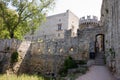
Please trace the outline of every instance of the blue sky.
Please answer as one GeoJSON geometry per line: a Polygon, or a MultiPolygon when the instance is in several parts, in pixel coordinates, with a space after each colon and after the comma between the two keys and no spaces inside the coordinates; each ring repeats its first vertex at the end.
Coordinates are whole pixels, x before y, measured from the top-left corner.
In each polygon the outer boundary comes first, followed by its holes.
{"type": "Polygon", "coordinates": [[[100,17],[100,12],[101,8],[102,0],[56,0],[56,4],[54,10],[50,11],[48,14],[48,15],[52,15],[62,13],[69,9],[71,11],[80,18],[81,17],[89,15],[94,15],[98,17],[99,19],[100,17]]]}

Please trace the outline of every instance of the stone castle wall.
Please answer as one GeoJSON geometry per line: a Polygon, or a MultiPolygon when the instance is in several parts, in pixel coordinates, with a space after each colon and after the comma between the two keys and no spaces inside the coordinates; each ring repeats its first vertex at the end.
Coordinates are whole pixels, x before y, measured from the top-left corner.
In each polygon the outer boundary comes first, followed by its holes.
{"type": "Polygon", "coordinates": [[[120,61],[120,56],[119,51],[120,53],[119,49],[120,47],[119,45],[120,41],[119,37],[120,39],[119,35],[120,37],[119,33],[120,35],[120,17],[119,19],[120,15],[120,1],[118,0],[103,0],[103,2],[101,12],[101,21],[103,28],[104,26],[105,34],[105,47],[107,59],[107,64],[111,69],[112,67],[112,72],[114,72],[117,76],[118,78],[120,75],[120,63],[119,65],[120,61]],[[114,53],[115,56],[112,55],[111,52],[115,52],[114,53]]]}
{"type": "MultiPolygon", "coordinates": [[[[18,51],[20,57],[20,61],[14,66],[14,69],[19,72],[24,73],[42,73],[47,74],[44,72],[52,72],[57,73],[59,69],[64,61],[65,58],[70,55],[76,60],[85,60],[89,59],[89,53],[91,52],[95,52],[95,37],[98,33],[99,34],[103,33],[103,29],[102,31],[101,27],[96,27],[96,28],[80,30],[78,30],[77,35],[76,37],[71,37],[71,30],[67,30],[64,35],[66,37],[62,39],[48,39],[44,37],[42,38],[44,39],[35,40],[31,41],[27,41],[11,40],[0,40],[0,51],[4,53],[1,53],[0,58],[4,54],[5,54],[4,50],[9,47],[11,51],[7,53],[10,55],[5,58],[9,57],[9,60],[7,60],[8,64],[9,63],[10,57],[13,51],[12,50],[14,47],[14,51],[18,51]],[[16,69],[17,67],[17,70],[16,69]]],[[[2,62],[6,61],[4,60],[1,58],[1,62],[2,62]]],[[[9,64],[7,65],[9,66],[9,64]]]]}
{"type": "Polygon", "coordinates": [[[88,54],[88,46],[90,46],[86,43],[84,43],[82,42],[78,47],[78,40],[77,38],[73,38],[66,41],[64,40],[51,40],[35,41],[30,42],[26,41],[21,41],[23,42],[16,40],[0,40],[1,44],[0,45],[1,52],[0,53],[0,61],[1,61],[0,65],[2,65],[1,72],[7,72],[5,71],[9,70],[10,62],[10,58],[11,54],[15,51],[18,51],[20,57],[19,62],[17,62],[14,66],[14,71],[21,73],[41,73],[39,72],[43,73],[47,70],[49,72],[53,72],[55,67],[55,70],[56,74],[64,61],[65,57],[69,56],[70,54],[74,59],[79,60],[86,59],[89,57],[87,56],[82,57],[84,56],[82,55],[84,52],[84,55],[88,54]],[[1,46],[5,43],[6,44],[13,44],[11,45],[1,46]],[[4,52],[7,47],[8,49],[8,46],[10,50],[5,52],[4,52]],[[82,47],[82,50],[78,50],[78,48],[79,46],[82,47]],[[6,61],[6,64],[2,64],[5,63],[6,61]],[[14,49],[14,50],[12,49],[13,47],[14,49]],[[15,45],[15,49],[14,47],[15,45]],[[83,47],[84,45],[84,49],[83,47]],[[8,67],[5,67],[6,66],[8,67]]]}

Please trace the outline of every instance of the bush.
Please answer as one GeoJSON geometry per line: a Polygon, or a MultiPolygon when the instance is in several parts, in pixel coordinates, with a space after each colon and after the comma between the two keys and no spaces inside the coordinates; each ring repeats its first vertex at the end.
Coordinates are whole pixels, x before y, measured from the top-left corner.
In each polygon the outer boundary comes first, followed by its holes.
{"type": "Polygon", "coordinates": [[[18,61],[18,55],[19,55],[17,51],[15,52],[13,52],[11,56],[11,63],[14,63],[18,61]]]}
{"type": "Polygon", "coordinates": [[[87,61],[85,60],[79,60],[79,63],[78,64],[82,65],[87,64],[87,61]]]}
{"type": "Polygon", "coordinates": [[[77,68],[77,64],[76,64],[75,60],[71,59],[73,58],[69,56],[65,61],[64,63],[64,67],[67,69],[77,68]]]}
{"type": "Polygon", "coordinates": [[[76,60],[71,59],[73,58],[69,56],[69,57],[66,58],[64,62],[63,67],[60,69],[59,74],[62,76],[66,76],[68,71],[68,69],[78,68],[76,67],[78,67],[76,62],[74,61],[76,60]]]}

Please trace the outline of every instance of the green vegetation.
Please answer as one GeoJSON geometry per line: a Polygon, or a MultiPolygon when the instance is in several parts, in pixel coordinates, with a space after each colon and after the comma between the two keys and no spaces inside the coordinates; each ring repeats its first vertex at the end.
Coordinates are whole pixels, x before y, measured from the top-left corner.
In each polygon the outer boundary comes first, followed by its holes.
{"type": "Polygon", "coordinates": [[[19,55],[17,51],[15,52],[13,52],[11,56],[11,62],[12,64],[18,61],[19,55]]]}
{"type": "Polygon", "coordinates": [[[26,75],[24,74],[19,76],[15,75],[9,75],[3,74],[5,75],[0,75],[0,80],[50,80],[48,79],[47,79],[41,76],[33,75],[26,75]]]}
{"type": "Polygon", "coordinates": [[[110,54],[112,57],[113,58],[115,58],[115,53],[114,49],[110,48],[109,50],[110,54]]]}
{"type": "Polygon", "coordinates": [[[69,57],[66,58],[64,62],[63,67],[60,69],[59,74],[62,76],[66,76],[68,72],[68,68],[69,69],[77,68],[78,67],[76,62],[74,61],[76,60],[71,59],[73,58],[69,56],[69,57]]]}
{"type": "Polygon", "coordinates": [[[78,63],[79,65],[83,65],[87,64],[87,61],[85,60],[79,60],[78,63]]]}
{"type": "Polygon", "coordinates": [[[104,64],[106,64],[106,56],[103,57],[104,61],[104,64]]]}
{"type": "Polygon", "coordinates": [[[69,56],[65,61],[64,64],[65,68],[68,69],[77,68],[77,64],[76,64],[75,60],[71,59],[73,58],[69,56]]]}
{"type": "Polygon", "coordinates": [[[52,9],[55,2],[54,0],[0,0],[0,25],[1,23],[0,28],[0,32],[3,34],[0,34],[0,38],[4,38],[3,39],[7,38],[11,38],[22,39],[25,34],[29,32],[29,33],[33,34],[36,29],[40,26],[43,21],[45,21],[45,14],[51,9],[52,9]],[[11,5],[13,8],[8,7],[11,5]]]}
{"type": "Polygon", "coordinates": [[[74,80],[79,76],[85,74],[88,70],[88,68],[86,64],[87,64],[87,61],[85,60],[78,60],[76,61],[71,58],[73,57],[68,56],[65,60],[63,65],[59,72],[59,74],[61,77],[60,76],[58,80],[66,80],[63,78],[66,78],[70,80],[74,80]],[[79,66],[78,67],[78,65],[79,65],[79,66]]]}

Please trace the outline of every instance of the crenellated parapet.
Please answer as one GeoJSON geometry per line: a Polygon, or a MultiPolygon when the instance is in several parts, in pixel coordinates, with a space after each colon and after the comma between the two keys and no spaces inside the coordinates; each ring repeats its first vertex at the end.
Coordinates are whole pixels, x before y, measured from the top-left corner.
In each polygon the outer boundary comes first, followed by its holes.
{"type": "Polygon", "coordinates": [[[98,17],[94,16],[89,16],[85,17],[80,18],[79,22],[81,24],[79,25],[84,24],[98,24],[99,20],[98,22],[98,17]]]}
{"type": "Polygon", "coordinates": [[[94,28],[99,26],[99,24],[98,17],[94,16],[86,16],[88,17],[84,17],[80,18],[79,23],[79,28],[81,29],[90,28],[94,28]]]}

